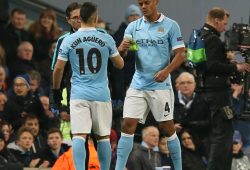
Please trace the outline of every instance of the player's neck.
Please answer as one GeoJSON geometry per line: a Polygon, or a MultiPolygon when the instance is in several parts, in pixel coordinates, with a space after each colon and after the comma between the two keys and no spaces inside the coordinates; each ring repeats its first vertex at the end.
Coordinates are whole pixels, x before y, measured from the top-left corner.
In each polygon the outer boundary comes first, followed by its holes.
{"type": "Polygon", "coordinates": [[[158,20],[160,18],[161,14],[157,12],[154,13],[150,16],[144,18],[146,18],[148,22],[154,22],[158,20]]]}
{"type": "Polygon", "coordinates": [[[81,23],[81,28],[86,28],[95,27],[97,25],[94,23],[81,23]]]}

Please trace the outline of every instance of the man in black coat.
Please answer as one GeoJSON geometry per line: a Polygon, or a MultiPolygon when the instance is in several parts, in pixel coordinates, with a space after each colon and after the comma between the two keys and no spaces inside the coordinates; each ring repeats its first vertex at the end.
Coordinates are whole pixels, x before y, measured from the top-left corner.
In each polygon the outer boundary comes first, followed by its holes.
{"type": "Polygon", "coordinates": [[[3,33],[3,35],[0,39],[6,52],[6,58],[7,66],[10,66],[15,59],[16,59],[17,49],[19,45],[22,41],[28,41],[32,42],[32,39],[30,34],[24,29],[26,21],[26,13],[22,9],[16,8],[11,11],[11,15],[10,22],[7,26],[3,33]]]}
{"type": "Polygon", "coordinates": [[[228,22],[229,14],[226,10],[218,7],[210,9],[207,16],[207,20],[201,30],[201,35],[204,39],[206,56],[207,57],[206,66],[205,72],[203,76],[204,86],[199,88],[199,90],[206,100],[211,111],[212,133],[212,138],[208,164],[207,170],[231,170],[232,154],[232,147],[233,129],[232,124],[233,112],[230,107],[231,107],[230,94],[230,85],[229,78],[233,73],[237,71],[241,72],[250,71],[250,66],[246,63],[235,64],[229,62],[226,55],[226,51],[222,42],[220,38],[220,34],[226,30],[226,26],[228,22]]]}
{"type": "Polygon", "coordinates": [[[209,140],[210,130],[211,129],[210,124],[210,116],[211,116],[209,108],[203,97],[195,92],[196,83],[194,77],[191,73],[186,72],[182,72],[178,77],[178,92],[176,96],[174,108],[174,118],[176,130],[179,132],[182,128],[190,129],[195,135],[207,145],[209,140]]]}

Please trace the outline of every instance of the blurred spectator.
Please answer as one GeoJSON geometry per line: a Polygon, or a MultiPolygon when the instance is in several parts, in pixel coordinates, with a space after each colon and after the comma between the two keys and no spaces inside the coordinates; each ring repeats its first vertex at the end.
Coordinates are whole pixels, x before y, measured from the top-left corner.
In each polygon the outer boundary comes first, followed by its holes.
{"type": "Polygon", "coordinates": [[[0,42],[0,65],[6,69],[7,69],[6,58],[6,53],[2,44],[0,42]]]}
{"type": "Polygon", "coordinates": [[[54,114],[49,108],[49,97],[45,96],[41,96],[39,97],[45,112],[45,114],[47,118],[47,129],[54,127],[55,127],[59,128],[60,126],[60,120],[57,115],[54,114]]]}
{"type": "Polygon", "coordinates": [[[7,91],[6,76],[6,72],[5,68],[1,65],[0,66],[0,92],[6,93],[5,92],[7,91]]]}
{"type": "Polygon", "coordinates": [[[187,128],[193,132],[199,139],[203,141],[205,145],[209,146],[210,124],[210,112],[207,104],[203,98],[198,94],[194,91],[196,86],[196,83],[194,77],[191,73],[185,72],[184,72],[179,75],[178,80],[178,92],[176,96],[174,108],[174,116],[175,126],[177,133],[183,128],[187,128]]]}
{"type": "Polygon", "coordinates": [[[32,168],[40,166],[40,163],[41,167],[45,167],[48,163],[44,162],[42,164],[41,164],[40,160],[39,156],[33,149],[34,144],[33,143],[33,135],[30,129],[25,127],[23,127],[18,130],[17,139],[16,141],[11,143],[7,146],[14,155],[23,165],[23,166],[32,168]]]}
{"type": "Polygon", "coordinates": [[[182,146],[182,158],[183,170],[206,170],[206,157],[204,152],[203,154],[201,147],[200,149],[198,143],[195,143],[194,137],[195,136],[191,135],[190,131],[186,130],[187,129],[182,129],[179,135],[180,135],[181,142],[182,146]]]}
{"type": "Polygon", "coordinates": [[[46,144],[44,136],[46,135],[44,134],[42,134],[40,127],[39,121],[37,117],[35,115],[29,114],[28,114],[25,119],[23,126],[30,129],[32,133],[34,138],[33,141],[33,145],[34,143],[33,149],[35,153],[42,152],[40,151],[44,150],[46,144]]]}
{"type": "MultiPolygon", "coordinates": [[[[134,51],[129,51],[127,55],[123,58],[124,60],[124,67],[122,70],[115,68],[109,61],[109,77],[111,92],[112,103],[113,109],[114,114],[113,112],[114,119],[113,123],[117,123],[113,126],[118,126],[120,123],[120,117],[122,117],[123,103],[126,91],[130,84],[135,71],[135,58],[136,52],[134,51]]],[[[134,21],[141,17],[142,15],[140,8],[136,5],[132,4],[128,6],[128,7],[125,14],[125,21],[121,23],[118,29],[114,34],[114,36],[113,36],[117,46],[119,46],[123,39],[125,30],[130,22],[134,21]]],[[[121,127],[115,127],[118,131],[121,127]]]]}
{"type": "Polygon", "coordinates": [[[0,0],[0,37],[1,37],[6,26],[9,20],[9,0],[0,0]]]}
{"type": "Polygon", "coordinates": [[[15,157],[9,150],[8,148],[7,150],[6,144],[5,137],[4,139],[4,135],[1,131],[0,134],[0,169],[3,170],[23,170],[23,166],[22,163],[18,162],[18,161],[15,157]]]}
{"type": "Polygon", "coordinates": [[[38,63],[36,66],[39,71],[41,78],[40,85],[40,89],[44,90],[43,91],[43,95],[49,96],[50,87],[51,81],[51,66],[54,50],[56,46],[56,41],[54,41],[50,46],[50,48],[48,52],[49,58],[38,63]]]}
{"type": "Polygon", "coordinates": [[[41,85],[41,76],[40,72],[39,72],[36,70],[30,70],[28,73],[30,80],[30,84],[31,92],[37,96],[41,96],[45,95],[44,92],[45,91],[41,88],[40,83],[41,85]]]}
{"type": "Polygon", "coordinates": [[[62,143],[63,142],[62,135],[61,131],[57,128],[52,128],[48,130],[47,135],[47,144],[45,149],[42,155],[44,160],[47,160],[49,163],[49,167],[52,167],[56,161],[59,156],[60,156],[67,151],[70,147],[69,145],[62,143]]]}
{"type": "Polygon", "coordinates": [[[170,166],[172,170],[174,170],[173,164],[170,156],[170,151],[169,151],[167,146],[166,148],[167,144],[167,137],[163,136],[160,136],[159,141],[158,148],[159,146],[159,151],[161,158],[161,162],[162,166],[170,166]]]}
{"type": "Polygon", "coordinates": [[[1,132],[2,132],[4,136],[5,144],[8,144],[10,141],[10,136],[12,135],[11,132],[11,124],[10,124],[7,122],[2,122],[1,125],[1,132]]]}
{"type": "Polygon", "coordinates": [[[113,30],[111,30],[110,26],[109,28],[109,23],[106,22],[100,18],[99,17],[96,25],[96,28],[102,29],[106,31],[108,34],[113,35],[113,30]]]}
{"type": "Polygon", "coordinates": [[[44,9],[41,13],[39,19],[32,24],[31,24],[29,28],[29,32],[32,34],[34,41],[34,60],[39,62],[44,60],[48,60],[49,63],[49,54],[48,56],[49,49],[51,45],[54,41],[58,39],[62,31],[61,30],[58,26],[57,21],[56,14],[54,10],[50,9],[44,9]]]}
{"type": "Polygon", "coordinates": [[[46,126],[46,118],[43,107],[39,99],[39,97],[31,93],[30,89],[29,78],[28,74],[22,74],[24,75],[19,75],[14,79],[13,84],[13,88],[9,91],[8,95],[8,99],[4,107],[4,117],[6,120],[12,124],[14,131],[16,131],[19,129],[28,113],[33,114],[35,114],[39,119],[41,127],[43,130],[46,126]]]}
{"type": "Polygon", "coordinates": [[[242,150],[243,143],[242,142],[241,135],[239,131],[234,131],[233,142],[233,152],[232,150],[233,154],[232,165],[231,170],[250,170],[250,163],[248,157],[245,155],[244,154],[242,150]]]}
{"type": "Polygon", "coordinates": [[[145,127],[142,131],[142,140],[143,140],[140,146],[139,147],[134,149],[129,156],[129,158],[127,164],[127,168],[130,170],[154,170],[156,166],[157,167],[160,167],[161,165],[161,160],[160,155],[158,151],[159,134],[159,130],[156,127],[152,126],[147,126],[149,127],[145,127]]]}
{"type": "Polygon", "coordinates": [[[10,84],[17,75],[29,73],[28,72],[35,69],[35,67],[34,63],[32,59],[33,55],[33,47],[31,43],[26,41],[19,44],[17,54],[17,59],[14,61],[13,62],[12,66],[9,67],[10,76],[9,77],[10,84]]]}
{"type": "Polygon", "coordinates": [[[0,92],[0,123],[4,118],[4,113],[5,105],[7,101],[7,96],[2,92],[0,92]]]}
{"type": "Polygon", "coordinates": [[[10,23],[9,23],[4,31],[3,36],[0,37],[1,42],[5,50],[6,54],[6,59],[7,65],[8,67],[12,65],[12,62],[16,60],[17,49],[19,45],[22,41],[28,41],[32,42],[32,39],[30,34],[24,29],[26,21],[26,14],[24,10],[17,8],[16,8],[12,10],[11,13],[10,23]]]}
{"type": "MultiPolygon", "coordinates": [[[[233,83],[235,84],[231,84],[232,93],[232,97],[233,107],[235,111],[235,117],[233,120],[233,125],[234,129],[239,131],[242,136],[242,140],[243,144],[242,149],[246,156],[247,154],[249,160],[250,158],[250,120],[241,116],[244,112],[245,110],[245,100],[247,96],[245,96],[244,91],[243,84],[237,84],[233,83]]],[[[245,94],[248,95],[250,94],[245,94]]]]}

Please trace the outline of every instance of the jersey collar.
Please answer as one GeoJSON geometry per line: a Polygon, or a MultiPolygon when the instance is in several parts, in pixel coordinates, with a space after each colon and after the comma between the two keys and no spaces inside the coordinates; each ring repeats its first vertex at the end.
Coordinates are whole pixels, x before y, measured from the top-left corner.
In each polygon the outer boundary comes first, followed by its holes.
{"type": "MultiPolygon", "coordinates": [[[[154,21],[155,22],[162,22],[165,16],[161,13],[161,14],[158,20],[154,21]]],[[[144,21],[144,22],[148,22],[144,16],[142,17],[144,21]]]]}
{"type": "Polygon", "coordinates": [[[79,28],[78,31],[89,31],[96,30],[96,28],[94,27],[88,27],[86,28],[79,28]]]}

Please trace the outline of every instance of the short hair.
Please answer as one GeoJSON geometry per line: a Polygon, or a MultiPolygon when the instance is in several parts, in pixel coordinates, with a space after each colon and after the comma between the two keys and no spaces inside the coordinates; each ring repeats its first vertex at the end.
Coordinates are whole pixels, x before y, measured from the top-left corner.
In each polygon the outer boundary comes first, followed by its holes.
{"type": "Polygon", "coordinates": [[[85,2],[81,7],[80,14],[82,21],[86,23],[91,21],[90,20],[90,19],[93,14],[97,11],[97,5],[93,3],[89,2],[85,2]]]}
{"type": "Polygon", "coordinates": [[[68,8],[67,6],[65,13],[66,11],[66,17],[70,17],[70,13],[75,10],[78,9],[82,8],[81,7],[81,5],[79,3],[75,2],[71,3],[69,6],[68,4],[68,8]]]}
{"type": "Polygon", "coordinates": [[[179,80],[184,77],[186,77],[191,78],[195,83],[195,79],[194,75],[188,72],[184,72],[180,73],[180,75],[178,76],[178,80],[179,80]]]}
{"type": "Polygon", "coordinates": [[[25,118],[24,123],[25,123],[29,120],[38,120],[38,124],[39,122],[39,118],[35,115],[31,113],[28,113],[26,117],[25,118]]]}
{"type": "Polygon", "coordinates": [[[24,132],[27,132],[31,134],[34,140],[34,138],[33,134],[30,128],[23,126],[21,127],[20,128],[17,133],[17,140],[19,140],[21,136],[24,132]]]}
{"type": "Polygon", "coordinates": [[[42,82],[41,81],[41,75],[39,71],[35,70],[32,70],[28,72],[29,76],[31,80],[37,80],[38,83],[42,82]]]}
{"type": "Polygon", "coordinates": [[[60,131],[61,130],[55,127],[50,128],[47,132],[47,139],[49,135],[53,133],[60,133],[58,134],[62,137],[60,138],[63,138],[62,132],[60,131]]]}
{"type": "Polygon", "coordinates": [[[148,127],[144,127],[142,130],[142,139],[144,139],[149,133],[150,132],[149,129],[155,129],[159,132],[158,128],[155,126],[146,126],[148,127]]]}
{"type": "Polygon", "coordinates": [[[26,15],[26,12],[23,10],[19,8],[14,8],[11,12],[11,16],[12,16],[16,13],[26,15]]]}
{"type": "Polygon", "coordinates": [[[24,48],[23,47],[23,46],[28,44],[28,45],[32,46],[32,47],[34,51],[34,48],[32,44],[30,43],[32,42],[26,41],[22,41],[18,46],[17,50],[19,51],[24,48]]]}
{"type": "Polygon", "coordinates": [[[222,8],[218,7],[216,7],[212,8],[208,13],[207,18],[208,21],[213,21],[211,20],[218,18],[216,19],[223,20],[225,16],[229,17],[230,16],[229,12],[222,8]]]}

